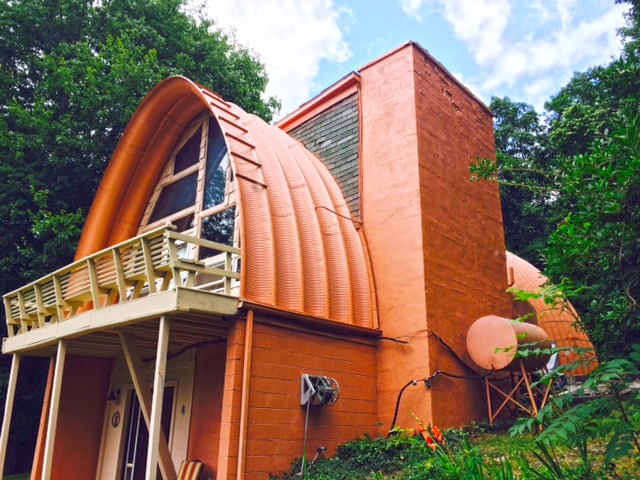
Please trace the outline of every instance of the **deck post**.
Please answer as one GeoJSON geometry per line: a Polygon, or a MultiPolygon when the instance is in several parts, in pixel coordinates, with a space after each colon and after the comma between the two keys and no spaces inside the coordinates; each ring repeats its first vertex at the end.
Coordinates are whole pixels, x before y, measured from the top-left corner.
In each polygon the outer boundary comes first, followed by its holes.
{"type": "Polygon", "coordinates": [[[55,436],[57,424],[59,407],[64,368],[65,363],[67,346],[65,340],[59,340],[52,387],[50,409],[45,444],[42,478],[44,480],[50,480],[52,468],[55,436]]]}
{"type": "MultiPolygon", "coordinates": [[[[121,332],[119,334],[125,357],[134,386],[141,408],[142,413],[148,429],[150,428],[151,420],[152,397],[145,374],[145,370],[136,343],[135,338],[131,333],[121,332]]],[[[173,480],[177,477],[176,472],[164,433],[161,430],[161,439],[159,448],[160,466],[161,473],[163,478],[169,480],[173,480]]]]}
{"type": "Polygon", "coordinates": [[[161,421],[166,373],[167,355],[170,325],[170,320],[169,316],[163,315],[160,319],[153,387],[153,394],[150,419],[149,434],[149,441],[147,457],[146,474],[145,480],[156,480],[159,455],[158,455],[162,430],[161,421]]]}
{"type": "Polygon", "coordinates": [[[6,400],[5,404],[4,417],[0,434],[0,479],[3,478],[9,435],[16,389],[20,363],[20,354],[13,354],[12,359],[9,381],[7,388],[6,400]]]}

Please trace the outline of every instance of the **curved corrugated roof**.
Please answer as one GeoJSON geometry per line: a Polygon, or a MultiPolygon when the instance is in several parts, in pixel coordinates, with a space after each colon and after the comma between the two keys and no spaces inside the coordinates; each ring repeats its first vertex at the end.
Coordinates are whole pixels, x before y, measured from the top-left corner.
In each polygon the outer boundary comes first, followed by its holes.
{"type": "Polygon", "coordinates": [[[324,165],[298,142],[277,128],[223,100],[216,94],[183,77],[171,77],[157,85],[142,102],[130,122],[110,162],[92,205],[76,254],[79,258],[136,235],[142,215],[165,162],[185,129],[197,116],[207,110],[218,122],[225,137],[231,164],[239,185],[240,234],[242,253],[241,296],[248,300],[286,310],[366,327],[374,327],[372,300],[363,241],[350,218],[348,207],[335,180],[324,165]]]}
{"type": "MultiPolygon", "coordinates": [[[[568,304],[563,308],[551,308],[541,299],[532,299],[528,301],[535,310],[537,318],[537,323],[554,341],[558,347],[594,348],[585,331],[576,327],[576,320],[578,316],[572,305],[568,304]]],[[[512,287],[532,292],[538,292],[548,279],[537,268],[525,260],[507,251],[507,269],[513,268],[513,283],[512,287]]],[[[560,354],[561,363],[565,364],[577,360],[577,356],[567,353],[560,354]]],[[[572,373],[579,374],[587,374],[587,370],[581,368],[572,373]]],[[[518,307],[519,301],[514,301],[514,307],[518,307]]]]}

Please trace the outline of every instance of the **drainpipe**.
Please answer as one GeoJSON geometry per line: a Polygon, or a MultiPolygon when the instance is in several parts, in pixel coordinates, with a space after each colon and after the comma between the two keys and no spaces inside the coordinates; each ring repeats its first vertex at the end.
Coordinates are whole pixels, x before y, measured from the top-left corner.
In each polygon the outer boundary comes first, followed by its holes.
{"type": "Polygon", "coordinates": [[[242,381],[241,408],[240,426],[238,452],[237,480],[244,480],[247,429],[250,379],[252,350],[253,331],[254,319],[254,311],[250,309],[247,314],[245,329],[244,355],[242,381]]]}

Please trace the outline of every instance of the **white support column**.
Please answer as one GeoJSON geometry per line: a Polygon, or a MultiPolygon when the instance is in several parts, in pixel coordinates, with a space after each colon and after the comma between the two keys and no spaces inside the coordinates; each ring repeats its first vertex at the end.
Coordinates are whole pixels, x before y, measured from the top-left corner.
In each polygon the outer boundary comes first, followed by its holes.
{"type": "Polygon", "coordinates": [[[54,447],[55,435],[56,431],[61,391],[66,354],[66,341],[61,339],[58,343],[58,348],[54,372],[51,394],[50,406],[45,445],[42,476],[42,480],[50,480],[52,467],[54,447]]]}
{"type": "Polygon", "coordinates": [[[167,355],[170,325],[170,320],[168,316],[162,316],[160,320],[156,358],[153,389],[153,393],[149,431],[149,442],[147,456],[146,475],[145,480],[155,480],[158,466],[160,440],[162,432],[161,419],[165,384],[167,355]]]}
{"type": "Polygon", "coordinates": [[[4,469],[6,457],[8,441],[10,430],[14,402],[20,363],[20,354],[14,354],[12,360],[9,381],[7,388],[4,417],[0,434],[0,479],[4,478],[4,469]]]}
{"type": "MultiPolygon", "coordinates": [[[[144,372],[144,367],[142,363],[140,354],[136,344],[134,336],[129,333],[121,332],[119,334],[125,357],[141,408],[142,413],[148,429],[150,428],[152,413],[152,397],[144,372]]],[[[173,480],[177,477],[175,466],[172,461],[166,438],[161,431],[161,439],[159,448],[160,466],[162,477],[166,480],[173,480]]]]}

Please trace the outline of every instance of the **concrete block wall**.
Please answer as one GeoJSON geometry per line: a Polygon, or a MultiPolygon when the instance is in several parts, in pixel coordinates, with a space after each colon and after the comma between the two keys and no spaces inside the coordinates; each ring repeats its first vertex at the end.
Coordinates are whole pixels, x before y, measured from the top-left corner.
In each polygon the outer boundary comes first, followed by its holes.
{"type": "MultiPolygon", "coordinates": [[[[427,327],[446,341],[468,364],[474,365],[466,352],[466,332],[473,322],[481,316],[492,314],[509,317],[510,305],[505,291],[507,287],[505,246],[498,186],[493,182],[470,182],[470,166],[477,157],[495,158],[492,113],[419,46],[413,48],[417,131],[423,238],[427,327]]],[[[486,416],[483,386],[481,382],[440,378],[434,382],[431,393],[434,422],[441,424],[461,423],[486,416]],[[452,397],[461,399],[451,403],[452,397]]],[[[463,375],[472,375],[435,338],[430,337],[430,371],[442,370],[463,375]]]]}
{"type": "Polygon", "coordinates": [[[359,129],[358,94],[354,93],[301,125],[288,132],[288,134],[300,141],[310,151],[319,157],[326,165],[336,179],[341,188],[352,215],[357,218],[360,213],[359,174],[359,129]]]}
{"type": "Polygon", "coordinates": [[[227,339],[227,347],[221,414],[216,479],[225,479],[230,480],[237,478],[238,458],[238,449],[240,429],[242,382],[244,355],[245,321],[237,321],[230,328],[227,339]]]}
{"type": "MultiPolygon", "coordinates": [[[[362,126],[361,167],[363,228],[369,249],[377,296],[380,327],[386,337],[400,337],[409,343],[380,342],[378,356],[380,420],[388,429],[399,390],[411,379],[422,379],[442,370],[456,374],[470,374],[431,333],[436,333],[467,361],[465,342],[467,329],[477,318],[490,313],[505,316],[511,311],[505,291],[507,279],[502,222],[498,186],[489,182],[470,182],[469,166],[478,157],[495,157],[491,112],[467,90],[419,45],[409,43],[360,69],[362,126]]],[[[481,383],[448,378],[441,376],[428,389],[421,383],[407,390],[399,414],[399,426],[415,427],[409,409],[426,421],[443,426],[456,426],[486,417],[486,405],[481,383]]]]}
{"type": "Polygon", "coordinates": [[[292,461],[302,455],[306,409],[300,405],[301,374],[324,375],[337,379],[341,389],[339,401],[334,405],[325,407],[311,407],[308,429],[307,456],[312,459],[318,445],[328,447],[327,454],[334,454],[336,446],[366,433],[374,435],[377,431],[376,353],[375,340],[342,334],[338,335],[310,330],[300,326],[281,324],[275,318],[256,314],[254,325],[248,422],[245,479],[267,479],[268,473],[289,469],[292,461]]]}
{"type": "MultiPolygon", "coordinates": [[[[64,377],[58,414],[59,419],[65,419],[57,423],[51,478],[57,479],[81,480],[94,477],[98,466],[100,449],[100,445],[110,378],[113,367],[113,359],[109,358],[68,355],[65,361],[64,377]]],[[[42,465],[36,460],[31,478],[40,478],[42,465]]]]}

